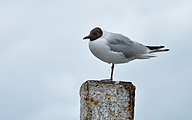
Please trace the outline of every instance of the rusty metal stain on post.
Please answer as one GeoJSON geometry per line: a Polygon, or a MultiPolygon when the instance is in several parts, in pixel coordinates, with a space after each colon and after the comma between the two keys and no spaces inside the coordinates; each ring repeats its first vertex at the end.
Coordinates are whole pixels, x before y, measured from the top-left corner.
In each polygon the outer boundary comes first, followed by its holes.
{"type": "Polygon", "coordinates": [[[128,92],[129,94],[130,99],[128,108],[128,112],[132,113],[131,114],[130,118],[128,119],[133,120],[134,118],[134,113],[135,99],[135,89],[136,89],[134,85],[130,82],[129,83],[129,84],[124,83],[126,82],[121,82],[118,84],[122,84],[128,92]]]}
{"type": "Polygon", "coordinates": [[[100,80],[102,81],[90,80],[82,84],[81,88],[80,89],[80,95],[81,99],[80,104],[81,102],[80,111],[80,120],[98,120],[111,119],[117,120],[121,119],[132,120],[134,119],[134,114],[135,94],[135,86],[130,82],[112,81],[100,80]]]}

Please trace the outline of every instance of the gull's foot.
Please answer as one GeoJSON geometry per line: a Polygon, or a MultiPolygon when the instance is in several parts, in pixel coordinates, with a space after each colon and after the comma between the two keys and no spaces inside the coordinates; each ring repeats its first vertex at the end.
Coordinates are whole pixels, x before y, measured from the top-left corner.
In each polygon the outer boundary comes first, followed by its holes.
{"type": "Polygon", "coordinates": [[[110,79],[102,79],[104,80],[100,80],[103,81],[113,81],[110,79]]]}

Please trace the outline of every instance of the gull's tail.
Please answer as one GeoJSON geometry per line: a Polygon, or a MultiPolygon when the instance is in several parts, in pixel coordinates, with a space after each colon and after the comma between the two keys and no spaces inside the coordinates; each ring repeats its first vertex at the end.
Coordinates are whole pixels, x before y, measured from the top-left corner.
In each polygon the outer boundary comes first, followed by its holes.
{"type": "Polygon", "coordinates": [[[148,53],[160,52],[169,51],[169,49],[161,49],[165,47],[163,46],[145,46],[150,49],[150,52],[148,53]]]}
{"type": "Polygon", "coordinates": [[[148,54],[142,54],[138,56],[137,55],[137,59],[148,59],[153,57],[157,57],[153,54],[150,53],[161,52],[169,51],[169,49],[165,49],[164,46],[145,46],[150,50],[148,54]],[[164,48],[164,49],[163,50],[163,48],[164,48]]]}

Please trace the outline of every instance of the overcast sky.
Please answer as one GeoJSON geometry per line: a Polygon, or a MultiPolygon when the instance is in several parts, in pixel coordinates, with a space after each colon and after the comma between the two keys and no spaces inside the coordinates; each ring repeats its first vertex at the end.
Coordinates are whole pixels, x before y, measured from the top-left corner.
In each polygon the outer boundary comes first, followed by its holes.
{"type": "Polygon", "coordinates": [[[105,30],[123,34],[134,40],[147,45],[164,45],[171,50],[165,53],[158,53],[158,57],[147,60],[136,60],[128,63],[115,66],[114,80],[119,81],[131,81],[136,87],[136,95],[135,120],[191,120],[192,116],[191,112],[192,106],[192,46],[192,0],[139,0],[135,1],[131,0],[120,0],[116,1],[106,0],[95,0],[97,1],[85,0],[78,1],[70,0],[16,0],[0,0],[0,97],[0,120],[79,120],[80,104],[79,90],[82,83],[88,80],[98,80],[110,77],[110,65],[99,60],[90,53],[88,46],[88,40],[83,42],[82,38],[87,35],[92,28],[98,26],[105,30]]]}

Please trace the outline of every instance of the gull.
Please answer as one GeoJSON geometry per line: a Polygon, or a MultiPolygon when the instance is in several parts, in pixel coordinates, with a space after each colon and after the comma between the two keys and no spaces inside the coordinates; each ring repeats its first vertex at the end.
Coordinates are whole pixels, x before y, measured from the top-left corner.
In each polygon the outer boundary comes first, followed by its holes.
{"type": "Polygon", "coordinates": [[[157,57],[152,53],[160,52],[169,51],[169,49],[165,49],[164,46],[147,46],[132,40],[125,36],[121,34],[114,33],[106,31],[98,27],[95,27],[95,28],[91,30],[89,35],[84,37],[83,39],[89,39],[89,48],[93,55],[102,61],[106,62],[107,63],[112,64],[111,69],[111,76],[109,80],[113,80],[114,63],[115,64],[117,64],[126,63],[133,60],[138,59],[148,59],[153,57],[157,57]]]}

